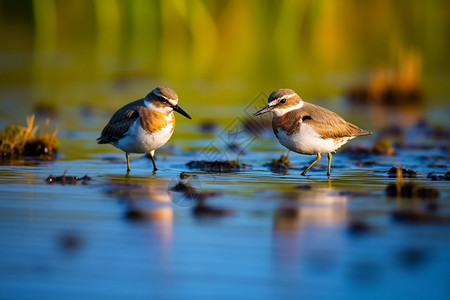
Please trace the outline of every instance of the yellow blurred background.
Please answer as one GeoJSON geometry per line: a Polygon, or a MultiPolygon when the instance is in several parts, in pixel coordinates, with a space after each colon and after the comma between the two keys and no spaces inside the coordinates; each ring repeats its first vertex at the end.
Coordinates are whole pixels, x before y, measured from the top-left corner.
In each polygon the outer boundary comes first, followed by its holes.
{"type": "Polygon", "coordinates": [[[1,0],[0,5],[0,92],[1,116],[6,117],[12,101],[32,107],[39,103],[57,106],[84,103],[113,110],[130,101],[142,97],[156,85],[165,85],[177,90],[181,103],[188,103],[192,117],[202,116],[204,105],[214,104],[216,114],[227,114],[221,107],[230,103],[246,105],[262,92],[268,94],[278,88],[293,88],[305,99],[344,97],[352,86],[369,84],[373,74],[387,74],[403,69],[406,83],[417,84],[423,89],[427,101],[446,104],[450,90],[450,60],[445,58],[450,51],[450,2],[435,0],[375,0],[371,1],[349,0],[222,1],[202,0],[23,0],[19,1],[1,0]]]}

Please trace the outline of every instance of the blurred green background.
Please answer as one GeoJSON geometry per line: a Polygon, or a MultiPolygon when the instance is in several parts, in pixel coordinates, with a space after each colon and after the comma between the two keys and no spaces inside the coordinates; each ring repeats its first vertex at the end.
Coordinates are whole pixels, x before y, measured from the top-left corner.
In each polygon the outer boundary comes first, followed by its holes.
{"type": "MultiPolygon", "coordinates": [[[[345,97],[349,88],[356,85],[367,85],[376,70],[384,70],[384,75],[399,71],[406,81],[421,86],[427,103],[446,104],[450,93],[450,60],[446,58],[450,50],[450,2],[435,0],[375,0],[371,1],[349,0],[223,1],[141,0],[0,0],[0,7],[0,80],[0,97],[2,124],[11,121],[21,121],[38,106],[55,110],[82,105],[107,110],[108,114],[128,102],[142,97],[157,85],[166,85],[176,90],[180,97],[180,104],[197,120],[206,117],[230,118],[262,92],[268,94],[278,88],[293,87],[304,99],[325,101],[345,97]]],[[[67,127],[77,129],[77,121],[68,122],[67,127]]]]}

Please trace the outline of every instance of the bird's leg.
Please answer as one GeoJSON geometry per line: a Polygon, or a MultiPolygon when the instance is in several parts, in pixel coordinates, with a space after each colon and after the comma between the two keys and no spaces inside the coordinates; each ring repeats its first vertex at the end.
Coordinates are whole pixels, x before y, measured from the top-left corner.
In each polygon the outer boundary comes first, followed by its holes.
{"type": "Polygon", "coordinates": [[[328,170],[327,175],[329,178],[331,174],[330,169],[331,171],[331,164],[332,156],[331,152],[329,153],[328,154],[328,170]]]}
{"type": "Polygon", "coordinates": [[[321,154],[319,152],[317,155],[317,158],[300,174],[304,176],[305,176],[307,172],[311,169],[314,164],[318,162],[321,158],[321,154]]]}
{"type": "Polygon", "coordinates": [[[131,171],[130,167],[129,158],[129,153],[126,152],[125,155],[126,155],[127,169],[127,174],[131,171]]]}
{"type": "Polygon", "coordinates": [[[154,158],[155,150],[154,150],[150,152],[150,157],[152,161],[153,165],[153,172],[156,172],[158,170],[156,166],[154,158]]]}

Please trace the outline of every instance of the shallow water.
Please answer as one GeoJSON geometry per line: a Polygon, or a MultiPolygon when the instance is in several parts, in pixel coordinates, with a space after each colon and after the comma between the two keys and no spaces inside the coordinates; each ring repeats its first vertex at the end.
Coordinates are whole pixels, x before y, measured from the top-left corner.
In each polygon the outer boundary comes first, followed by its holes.
{"type": "MultiPolygon", "coordinates": [[[[82,297],[116,299],[131,299],[157,297],[205,296],[219,293],[225,297],[245,295],[268,298],[286,296],[339,299],[377,298],[389,294],[390,298],[429,299],[446,299],[450,292],[450,222],[404,222],[393,219],[392,212],[399,209],[425,210],[427,202],[419,199],[388,198],[385,194],[386,185],[396,179],[388,177],[387,170],[398,164],[418,171],[418,177],[403,180],[438,189],[440,193],[436,215],[450,217],[450,186],[447,181],[432,181],[425,176],[430,172],[444,175],[450,162],[445,148],[399,150],[396,156],[361,156],[339,152],[333,157],[332,176],[329,181],[326,175],[326,157],[311,170],[306,178],[300,174],[313,158],[291,153],[290,158],[294,168],[286,174],[272,173],[262,164],[279,157],[282,150],[269,131],[256,138],[251,135],[240,135],[239,142],[245,146],[245,154],[239,156],[240,161],[253,165],[244,171],[229,173],[208,173],[187,169],[186,163],[194,159],[237,158],[232,151],[209,152],[215,147],[223,149],[228,135],[221,130],[235,126],[219,126],[215,133],[199,134],[198,125],[181,121],[176,130],[177,134],[169,145],[157,152],[158,173],[152,174],[152,161],[141,156],[132,156],[130,173],[127,177],[124,155],[110,146],[96,145],[94,140],[104,119],[100,118],[83,129],[60,132],[61,157],[54,161],[3,161],[0,170],[0,298],[37,299],[78,299],[82,297]],[[194,176],[187,181],[200,192],[216,192],[206,199],[206,205],[225,214],[194,214],[195,199],[167,190],[180,181],[179,174],[184,171],[194,176]],[[50,174],[61,175],[67,171],[67,175],[80,176],[89,175],[93,180],[75,185],[46,184],[45,180],[50,174]],[[363,222],[363,229],[353,229],[354,222],[363,222]],[[362,162],[375,161],[371,166],[361,166],[362,162]]],[[[354,140],[349,144],[370,144],[375,139],[371,136],[354,140]]]]}

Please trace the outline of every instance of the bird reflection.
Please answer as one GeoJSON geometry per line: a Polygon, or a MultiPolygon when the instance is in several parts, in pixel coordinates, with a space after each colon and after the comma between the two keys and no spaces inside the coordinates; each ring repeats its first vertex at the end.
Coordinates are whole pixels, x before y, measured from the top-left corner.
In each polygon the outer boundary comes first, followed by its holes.
{"type": "MultiPolygon", "coordinates": [[[[307,189],[298,189],[293,192],[288,192],[283,195],[284,201],[276,210],[273,226],[273,251],[275,267],[280,275],[279,280],[290,280],[291,276],[297,272],[293,266],[299,266],[304,265],[300,262],[304,257],[304,253],[305,248],[316,247],[323,250],[327,242],[327,236],[323,234],[324,231],[331,230],[347,222],[347,197],[340,195],[329,188],[316,189],[310,187],[307,189]]],[[[332,255],[325,251],[317,251],[311,259],[315,265],[323,268],[331,265],[332,255]]]]}
{"type": "Polygon", "coordinates": [[[333,192],[329,187],[325,189],[312,189],[308,190],[300,189],[294,192],[286,193],[284,196],[285,202],[276,210],[274,228],[275,232],[288,230],[293,231],[299,231],[302,227],[313,226],[332,226],[344,223],[347,219],[347,212],[346,208],[347,200],[347,196],[343,196],[333,192]]]}
{"type": "Polygon", "coordinates": [[[154,258],[156,257],[157,264],[153,266],[157,272],[169,273],[171,266],[171,260],[173,232],[173,210],[170,196],[167,189],[168,181],[163,178],[154,177],[150,178],[146,177],[134,177],[130,178],[111,178],[111,188],[107,191],[108,195],[116,198],[125,204],[125,219],[130,222],[138,225],[146,230],[148,235],[148,241],[149,255],[154,258]]]}

